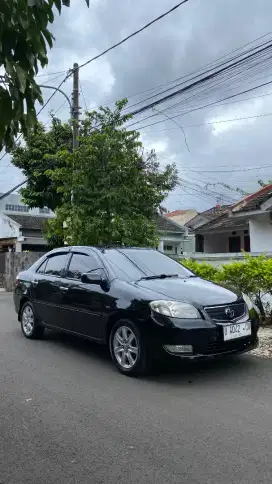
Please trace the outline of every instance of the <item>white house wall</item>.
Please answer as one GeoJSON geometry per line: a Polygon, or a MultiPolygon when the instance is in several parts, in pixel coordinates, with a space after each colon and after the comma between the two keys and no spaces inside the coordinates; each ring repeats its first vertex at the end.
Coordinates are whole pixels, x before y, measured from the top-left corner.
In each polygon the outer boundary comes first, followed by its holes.
{"type": "Polygon", "coordinates": [[[19,225],[15,222],[3,214],[0,214],[0,238],[15,238],[19,237],[19,225]]]}
{"type": "Polygon", "coordinates": [[[249,222],[249,228],[251,248],[251,252],[263,252],[272,251],[272,221],[268,212],[267,214],[261,215],[255,218],[251,218],[249,222]]]}

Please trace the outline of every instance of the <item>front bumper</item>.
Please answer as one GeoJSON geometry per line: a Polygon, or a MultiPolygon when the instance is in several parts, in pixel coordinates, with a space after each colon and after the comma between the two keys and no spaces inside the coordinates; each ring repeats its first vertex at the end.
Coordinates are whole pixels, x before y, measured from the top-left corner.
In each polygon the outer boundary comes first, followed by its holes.
{"type": "Polygon", "coordinates": [[[161,357],[177,357],[182,359],[193,360],[216,357],[226,355],[245,353],[254,349],[258,346],[258,339],[259,319],[256,317],[250,318],[252,331],[250,336],[246,336],[224,341],[224,324],[219,323],[209,320],[191,320],[193,321],[171,320],[172,324],[167,327],[161,325],[156,332],[156,342],[153,338],[153,349],[157,348],[161,357]],[[168,351],[167,346],[174,346],[176,345],[188,345],[192,346],[192,352],[186,353],[168,351]]]}
{"type": "Polygon", "coordinates": [[[202,349],[198,349],[194,348],[193,353],[189,354],[185,353],[175,353],[165,350],[169,356],[178,357],[182,359],[191,360],[206,359],[235,354],[241,354],[252,350],[258,347],[259,342],[258,338],[252,339],[252,337],[247,338],[239,338],[235,340],[231,341],[221,342],[212,342],[206,346],[208,347],[202,349]]]}

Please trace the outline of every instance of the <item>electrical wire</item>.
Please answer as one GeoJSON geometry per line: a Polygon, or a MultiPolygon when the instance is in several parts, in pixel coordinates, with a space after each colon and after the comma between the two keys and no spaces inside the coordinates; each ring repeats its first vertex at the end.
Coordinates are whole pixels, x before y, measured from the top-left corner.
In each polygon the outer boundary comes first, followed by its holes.
{"type": "Polygon", "coordinates": [[[24,180],[12,188],[8,191],[0,195],[0,200],[4,199],[6,197],[12,193],[17,189],[24,185],[29,180],[25,179],[24,180]]]}
{"type": "MultiPolygon", "coordinates": [[[[200,127],[207,125],[219,124],[224,123],[229,123],[233,122],[246,120],[265,117],[272,116],[272,113],[266,113],[258,115],[244,117],[236,118],[234,118],[227,120],[213,121],[191,125],[184,126],[185,129],[200,127]]],[[[176,130],[179,128],[166,128],[164,129],[148,131],[147,134],[153,132],[168,131],[172,130],[176,130]]],[[[141,129],[142,128],[138,128],[137,130],[141,129]]]]}
{"type": "Polygon", "coordinates": [[[117,43],[113,45],[101,53],[82,64],[78,67],[79,69],[98,59],[110,51],[121,45],[130,39],[143,31],[158,21],[162,19],[179,8],[181,6],[189,1],[190,0],[183,0],[173,7],[166,12],[157,17],[142,27],[123,39],[117,43]]]}
{"type": "Polygon", "coordinates": [[[82,96],[84,102],[86,111],[88,110],[88,108],[84,94],[82,87],[82,84],[79,80],[80,91],[82,95],[82,96]]]}
{"type": "MultiPolygon", "coordinates": [[[[130,106],[130,109],[135,106],[142,103],[147,101],[172,90],[191,81],[190,88],[195,87],[200,83],[203,79],[197,79],[201,76],[206,75],[207,79],[204,78],[205,81],[211,79],[221,73],[225,73],[228,69],[227,78],[229,81],[229,72],[238,65],[244,62],[249,60],[253,57],[259,55],[266,53],[267,49],[271,48],[271,38],[270,40],[251,49],[238,55],[226,60],[226,61],[215,66],[213,68],[217,68],[217,72],[211,72],[211,69],[209,69],[178,84],[158,93],[147,98],[135,104],[130,106]],[[252,52],[258,49],[257,52],[252,52]],[[246,57],[240,57],[246,55],[246,57]],[[195,83],[191,82],[195,80],[195,83]]],[[[170,95],[163,98],[163,101],[170,99],[175,95],[180,94],[185,91],[182,89],[176,91],[170,95]]],[[[134,115],[141,111],[142,108],[137,109],[130,114],[134,115]]],[[[186,91],[188,88],[188,86],[184,86],[186,91]]],[[[146,110],[146,106],[142,107],[146,110]]],[[[152,107],[152,103],[150,106],[149,107],[152,107]]]]}

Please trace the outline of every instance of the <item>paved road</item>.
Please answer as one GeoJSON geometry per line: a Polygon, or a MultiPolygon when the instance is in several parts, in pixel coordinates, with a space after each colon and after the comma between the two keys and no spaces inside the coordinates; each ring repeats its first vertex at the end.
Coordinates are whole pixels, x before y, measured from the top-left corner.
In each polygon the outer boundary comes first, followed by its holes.
{"type": "Polygon", "coordinates": [[[116,484],[145,484],[149,483],[194,484],[257,484],[272,483],[272,361],[247,356],[199,366],[191,366],[173,373],[168,370],[159,376],[142,379],[132,379],[119,375],[112,366],[106,352],[89,343],[52,333],[43,341],[28,341],[22,336],[13,311],[11,296],[1,293],[0,298],[0,484],[116,484]]]}

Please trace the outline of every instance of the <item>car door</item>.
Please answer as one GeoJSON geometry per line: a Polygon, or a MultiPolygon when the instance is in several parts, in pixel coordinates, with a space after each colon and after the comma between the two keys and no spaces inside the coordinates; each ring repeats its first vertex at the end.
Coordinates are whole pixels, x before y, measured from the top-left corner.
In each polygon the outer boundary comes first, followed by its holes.
{"type": "Polygon", "coordinates": [[[57,327],[65,329],[65,317],[63,303],[63,299],[65,295],[65,290],[63,284],[63,276],[68,260],[68,251],[60,252],[50,255],[42,264],[33,275],[33,279],[31,283],[31,295],[34,307],[37,317],[48,325],[53,327],[57,327]]]}
{"type": "Polygon", "coordinates": [[[103,265],[99,257],[93,252],[86,253],[73,251],[70,259],[65,278],[65,284],[67,288],[63,300],[65,304],[66,312],[66,322],[67,328],[71,331],[99,340],[103,339],[104,335],[105,315],[105,309],[107,302],[107,295],[100,285],[96,284],[91,284],[81,281],[82,274],[90,272],[101,274],[103,270],[103,265]]]}

